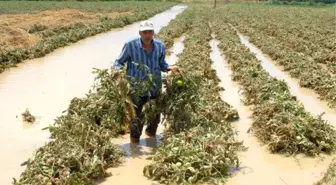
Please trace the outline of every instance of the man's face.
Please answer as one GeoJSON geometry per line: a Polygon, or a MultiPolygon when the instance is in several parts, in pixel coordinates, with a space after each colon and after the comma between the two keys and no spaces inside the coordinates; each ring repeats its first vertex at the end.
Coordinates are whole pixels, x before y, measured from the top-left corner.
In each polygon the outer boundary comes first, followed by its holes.
{"type": "Polygon", "coordinates": [[[154,32],[155,31],[150,30],[146,30],[144,31],[140,31],[139,33],[142,39],[145,44],[150,44],[153,38],[154,32]]]}

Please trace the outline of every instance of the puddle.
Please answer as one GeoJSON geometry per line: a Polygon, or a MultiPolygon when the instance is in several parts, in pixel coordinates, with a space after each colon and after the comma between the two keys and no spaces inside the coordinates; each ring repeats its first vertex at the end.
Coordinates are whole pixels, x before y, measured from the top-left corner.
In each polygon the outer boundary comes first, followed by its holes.
{"type": "MultiPolygon", "coordinates": [[[[148,185],[152,184],[152,181],[147,179],[143,174],[143,169],[146,165],[151,163],[151,160],[145,159],[155,153],[159,142],[162,137],[164,129],[163,123],[161,122],[158,127],[156,139],[155,137],[150,138],[143,133],[140,139],[139,145],[130,143],[130,138],[129,134],[115,140],[115,143],[121,145],[122,149],[126,152],[127,156],[124,163],[120,166],[116,168],[112,168],[108,170],[110,172],[114,175],[110,177],[101,182],[100,185],[112,185],[110,184],[126,185],[135,184],[148,185]]],[[[184,37],[176,39],[172,49],[171,55],[166,57],[168,64],[172,65],[176,63],[178,59],[177,55],[183,51],[184,47],[183,43],[184,37]]]]}
{"type": "Polygon", "coordinates": [[[132,184],[151,185],[152,182],[146,178],[143,174],[143,170],[144,166],[150,163],[152,161],[145,159],[155,153],[157,147],[159,142],[162,137],[163,129],[163,125],[160,123],[156,137],[148,137],[143,133],[140,140],[140,144],[134,144],[129,142],[130,138],[129,134],[125,135],[122,137],[115,140],[115,144],[120,144],[122,148],[127,154],[125,159],[122,165],[121,165],[116,168],[111,168],[106,171],[113,173],[112,176],[107,178],[103,180],[98,184],[103,185],[112,185],[110,184],[127,185],[132,184]]]}
{"type": "Polygon", "coordinates": [[[327,121],[331,124],[336,127],[336,109],[332,109],[328,107],[327,103],[318,99],[319,96],[312,90],[307,88],[303,88],[299,86],[299,81],[295,79],[292,79],[288,73],[282,71],[285,71],[268,57],[261,52],[257,47],[250,43],[246,37],[238,33],[241,41],[245,46],[249,48],[251,52],[255,54],[257,59],[261,61],[262,67],[272,76],[280,80],[284,80],[287,84],[292,95],[296,96],[298,101],[302,103],[305,109],[311,113],[316,116],[320,115],[322,113],[326,113],[321,117],[327,121]]]}
{"type": "Polygon", "coordinates": [[[169,65],[175,65],[175,63],[176,63],[178,59],[178,55],[183,52],[184,46],[183,42],[185,38],[185,36],[183,36],[177,39],[175,39],[173,47],[171,51],[172,51],[172,55],[167,57],[167,61],[169,65]]]}
{"type": "MultiPolygon", "coordinates": [[[[73,44],[68,47],[58,49],[44,57],[32,60],[28,60],[11,69],[0,74],[0,141],[1,145],[0,162],[0,184],[11,184],[13,177],[18,178],[20,174],[26,167],[21,167],[20,164],[28,159],[36,149],[48,142],[49,132],[40,130],[53,123],[55,118],[61,115],[63,111],[67,108],[72,98],[85,96],[93,84],[94,79],[93,68],[106,68],[110,67],[121,51],[124,42],[138,35],[139,22],[131,25],[85,39],[73,44]],[[27,109],[38,118],[35,124],[22,123],[21,113],[27,109]]],[[[173,19],[187,7],[184,6],[176,6],[149,19],[154,23],[156,33],[173,19]]]]}
{"type": "MultiPolygon", "coordinates": [[[[183,40],[184,42],[185,36],[181,36],[181,37],[174,39],[174,43],[171,49],[170,48],[171,53],[168,57],[168,54],[166,58],[168,64],[171,65],[175,65],[175,64],[178,60],[179,57],[177,56],[183,51],[184,47],[183,40]]],[[[162,76],[165,77],[169,74],[167,73],[163,73],[162,76]]],[[[163,87],[163,92],[165,89],[165,87],[163,87]]]]}
{"type": "Polygon", "coordinates": [[[232,73],[228,64],[224,57],[221,54],[217,46],[219,42],[215,39],[210,42],[212,49],[210,56],[213,61],[213,68],[216,69],[217,74],[221,81],[219,85],[225,89],[221,94],[222,99],[233,106],[238,111],[240,118],[238,121],[232,123],[238,133],[237,139],[240,141],[244,141],[244,145],[249,149],[243,152],[239,152],[239,158],[242,166],[233,175],[227,179],[227,185],[245,185],[249,184],[268,185],[299,185],[297,184],[311,185],[321,178],[332,159],[329,155],[325,160],[314,159],[303,157],[297,157],[297,159],[288,157],[288,158],[275,154],[271,154],[263,147],[261,145],[255,137],[247,133],[253,121],[249,118],[252,114],[249,107],[244,105],[240,100],[244,98],[239,93],[239,84],[231,80],[232,73]]]}

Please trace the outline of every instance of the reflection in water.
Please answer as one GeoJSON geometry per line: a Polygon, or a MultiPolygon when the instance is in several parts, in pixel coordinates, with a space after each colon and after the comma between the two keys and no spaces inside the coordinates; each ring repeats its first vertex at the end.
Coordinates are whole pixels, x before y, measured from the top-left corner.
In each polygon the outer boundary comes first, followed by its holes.
{"type": "Polygon", "coordinates": [[[263,68],[272,76],[280,80],[284,80],[287,84],[292,95],[296,96],[298,100],[302,103],[305,109],[311,113],[316,116],[320,115],[322,113],[326,113],[321,117],[329,122],[336,127],[336,109],[332,109],[328,107],[327,103],[319,100],[317,94],[313,90],[305,88],[300,87],[298,81],[291,78],[287,73],[280,70],[281,67],[275,65],[273,61],[269,58],[264,55],[259,49],[249,42],[247,38],[240,34],[238,34],[242,43],[249,48],[251,52],[255,54],[257,59],[259,59],[263,68]]]}
{"type": "Polygon", "coordinates": [[[158,145],[158,143],[160,140],[161,137],[162,139],[161,135],[157,135],[156,137],[152,137],[144,139],[146,140],[146,146],[149,147],[153,148],[153,153],[155,153],[158,145]]]}
{"type": "MultiPolygon", "coordinates": [[[[40,131],[44,128],[53,123],[55,118],[61,115],[63,111],[67,108],[72,98],[85,96],[93,84],[95,76],[92,74],[93,68],[107,68],[111,66],[111,62],[119,55],[125,41],[138,35],[139,22],[130,25],[88,38],[75,43],[68,47],[58,49],[44,57],[25,61],[16,67],[4,72],[0,74],[0,141],[1,145],[0,160],[0,185],[7,185],[12,183],[12,177],[18,178],[20,174],[27,166],[20,167],[20,164],[28,159],[38,147],[42,146],[47,142],[50,135],[48,131],[40,131]],[[28,108],[34,116],[37,116],[37,122],[31,125],[22,123],[21,114],[28,108]]],[[[176,6],[149,19],[154,23],[156,32],[165,26],[181,12],[187,7],[184,6],[176,6]]]]}
{"type": "Polygon", "coordinates": [[[156,151],[158,142],[160,141],[161,135],[156,135],[156,137],[148,137],[140,139],[140,140],[139,144],[129,142],[129,135],[128,135],[125,137],[124,135],[121,141],[116,141],[117,143],[122,142],[127,142],[125,143],[120,145],[122,149],[126,152],[126,156],[129,157],[138,157],[142,155],[151,155],[155,153],[156,151]]]}
{"type": "Polygon", "coordinates": [[[240,118],[239,120],[233,123],[233,125],[238,132],[237,140],[244,141],[244,146],[248,147],[248,150],[243,152],[239,152],[239,159],[241,163],[240,169],[233,169],[234,175],[228,179],[227,185],[247,185],[251,184],[262,185],[311,185],[319,179],[324,171],[327,167],[332,158],[328,155],[325,160],[313,159],[305,157],[297,157],[297,159],[290,157],[285,157],[275,154],[270,154],[259,142],[254,136],[247,133],[252,123],[250,117],[252,113],[249,106],[244,106],[242,101],[243,97],[239,93],[239,85],[231,79],[232,72],[231,71],[228,63],[222,56],[217,46],[219,42],[213,39],[210,43],[212,50],[210,56],[213,61],[213,67],[221,81],[219,85],[225,89],[221,95],[222,99],[233,106],[238,111],[240,118]]]}

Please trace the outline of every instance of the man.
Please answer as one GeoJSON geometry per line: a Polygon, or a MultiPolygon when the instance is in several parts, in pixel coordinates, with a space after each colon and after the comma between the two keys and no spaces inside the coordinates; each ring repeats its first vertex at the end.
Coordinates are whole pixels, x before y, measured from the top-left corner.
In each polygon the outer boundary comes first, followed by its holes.
{"type": "MultiPolygon", "coordinates": [[[[123,48],[119,57],[115,61],[113,65],[115,69],[119,70],[123,68],[126,62],[127,64],[127,76],[140,81],[148,78],[148,71],[152,74],[156,76],[155,81],[155,86],[151,86],[150,90],[150,94],[144,91],[137,95],[132,95],[132,100],[136,107],[135,108],[137,119],[131,123],[130,128],[130,138],[132,143],[138,143],[141,135],[144,124],[144,116],[141,114],[143,105],[147,103],[148,99],[157,99],[160,93],[162,85],[161,78],[161,72],[166,72],[171,71],[175,74],[177,70],[177,66],[169,66],[165,60],[166,51],[165,50],[165,45],[159,39],[153,38],[154,34],[154,26],[152,22],[148,21],[143,21],[140,25],[139,33],[140,37],[129,41],[124,44],[123,48]],[[139,66],[144,65],[147,71],[139,66]]],[[[154,120],[150,121],[146,129],[146,134],[149,136],[155,136],[160,119],[160,114],[156,115],[154,120]]],[[[134,88],[133,83],[131,81],[131,87],[134,88]]]]}

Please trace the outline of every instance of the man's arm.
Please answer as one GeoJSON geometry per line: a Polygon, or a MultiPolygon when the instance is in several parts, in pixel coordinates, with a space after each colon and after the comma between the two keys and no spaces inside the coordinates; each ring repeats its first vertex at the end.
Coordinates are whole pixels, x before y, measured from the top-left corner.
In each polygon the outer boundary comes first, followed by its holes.
{"type": "Polygon", "coordinates": [[[118,70],[122,69],[127,61],[129,61],[130,58],[128,46],[128,43],[125,43],[123,47],[120,55],[119,56],[115,61],[113,65],[114,68],[118,70]]]}

